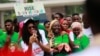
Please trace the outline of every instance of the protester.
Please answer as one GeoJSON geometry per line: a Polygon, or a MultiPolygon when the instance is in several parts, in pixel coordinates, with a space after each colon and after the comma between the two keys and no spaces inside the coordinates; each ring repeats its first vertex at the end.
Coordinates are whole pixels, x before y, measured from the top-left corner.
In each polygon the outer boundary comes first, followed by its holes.
{"type": "Polygon", "coordinates": [[[93,37],[93,35],[89,24],[87,20],[84,19],[87,18],[85,13],[82,18],[84,28],[83,29],[83,33],[89,37],[91,40],[93,37]]]}
{"type": "Polygon", "coordinates": [[[68,27],[69,25],[67,20],[63,19],[62,18],[60,22],[61,26],[61,30],[67,32],[65,33],[70,34],[71,30],[68,29],[68,27]]]}
{"type": "Polygon", "coordinates": [[[81,23],[77,22],[73,22],[71,26],[74,36],[74,39],[73,44],[74,42],[73,52],[77,52],[83,50],[87,47],[88,47],[89,43],[90,43],[89,38],[85,35],[83,33],[83,29],[81,23]]]}
{"type": "Polygon", "coordinates": [[[61,24],[61,28],[62,34],[64,33],[68,34],[69,37],[72,42],[74,39],[72,30],[68,28],[69,25],[67,20],[65,19],[61,19],[60,24],[61,24]]]}
{"type": "Polygon", "coordinates": [[[8,40],[10,40],[10,43],[18,43],[18,33],[14,32],[13,28],[14,26],[13,25],[13,21],[9,19],[5,21],[5,26],[6,32],[2,34],[6,35],[4,37],[0,37],[0,42],[1,40],[0,45],[3,47],[8,40]]]}
{"type": "Polygon", "coordinates": [[[56,13],[53,15],[52,16],[53,21],[55,19],[59,20],[59,21],[64,18],[63,14],[59,13],[56,13]]]}
{"type": "Polygon", "coordinates": [[[45,32],[47,40],[49,40],[47,35],[48,35],[50,25],[50,21],[45,21],[44,24],[45,28],[45,32]]]}
{"type": "Polygon", "coordinates": [[[49,30],[50,28],[50,30],[48,34],[48,36],[50,39],[49,43],[51,48],[53,49],[53,56],[65,56],[67,54],[69,54],[67,53],[71,51],[71,49],[69,45],[69,38],[67,34],[63,34],[62,36],[60,29],[61,29],[59,21],[55,19],[56,20],[51,21],[50,26],[49,30]]]}
{"type": "Polygon", "coordinates": [[[14,29],[13,21],[9,19],[5,21],[5,28],[7,36],[6,38],[9,38],[7,39],[11,38],[11,43],[18,43],[18,33],[14,31],[13,27],[14,29]]]}
{"type": "Polygon", "coordinates": [[[69,27],[70,29],[72,22],[72,17],[70,16],[68,16],[64,18],[67,20],[67,21],[69,25],[68,29],[69,27]]]}
{"type": "MultiPolygon", "coordinates": [[[[44,23],[45,31],[44,29],[46,37],[46,38],[49,43],[48,33],[49,31],[50,21],[45,21],[44,23]]],[[[51,53],[48,53],[46,51],[44,56],[51,56],[51,53]]]]}
{"type": "Polygon", "coordinates": [[[35,56],[33,55],[38,56],[43,56],[44,55],[44,51],[49,52],[50,52],[50,49],[47,44],[48,44],[47,40],[46,40],[44,31],[42,30],[38,30],[37,26],[36,26],[34,21],[31,19],[30,19],[25,23],[24,24],[22,32],[22,37],[21,46],[24,51],[28,51],[27,50],[29,47],[29,40],[31,37],[35,37],[31,40],[35,40],[34,41],[32,44],[32,56],[35,56]]]}
{"type": "Polygon", "coordinates": [[[32,40],[33,38],[32,36],[29,40],[29,47],[27,51],[23,52],[22,48],[18,45],[20,44],[12,43],[10,43],[10,40],[7,40],[7,41],[4,46],[4,47],[0,49],[0,56],[32,56],[32,44],[34,40],[32,40]]]}
{"type": "MultiPolygon", "coordinates": [[[[27,51],[24,53],[18,46],[18,33],[14,32],[13,25],[13,21],[9,19],[5,21],[5,24],[6,32],[2,32],[2,34],[0,38],[0,56],[31,56],[30,53],[32,52],[27,51]]],[[[29,49],[28,48],[28,50],[29,50],[29,49]]]]}
{"type": "Polygon", "coordinates": [[[75,22],[81,22],[81,18],[78,13],[74,13],[73,15],[72,13],[72,21],[75,22]]]}

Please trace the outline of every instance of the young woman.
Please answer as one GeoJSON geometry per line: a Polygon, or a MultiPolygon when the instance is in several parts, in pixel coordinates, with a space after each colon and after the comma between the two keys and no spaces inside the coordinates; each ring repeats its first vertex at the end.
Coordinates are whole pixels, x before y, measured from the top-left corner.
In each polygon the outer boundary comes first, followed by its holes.
{"type": "Polygon", "coordinates": [[[67,16],[65,19],[68,21],[69,27],[67,28],[70,28],[72,23],[72,17],[71,16],[67,16]]]}
{"type": "Polygon", "coordinates": [[[44,22],[45,32],[47,40],[49,40],[47,35],[49,31],[50,23],[50,21],[46,21],[44,22]]]}
{"type": "Polygon", "coordinates": [[[69,41],[68,36],[69,35],[65,34],[62,35],[60,30],[61,30],[60,24],[58,20],[53,20],[50,24],[50,29],[48,30],[50,30],[48,34],[48,37],[50,37],[50,43],[49,41],[50,46],[53,50],[53,56],[64,56],[70,51],[71,51],[70,47],[69,46],[69,41]]]}
{"type": "Polygon", "coordinates": [[[67,32],[65,33],[70,34],[71,30],[68,29],[69,25],[68,21],[65,19],[61,19],[60,23],[61,25],[61,30],[67,32]]]}
{"type": "MultiPolygon", "coordinates": [[[[50,21],[45,21],[44,24],[45,29],[44,29],[47,41],[49,41],[48,35],[47,37],[49,31],[50,21]]],[[[51,56],[51,54],[46,52],[45,51],[45,55],[43,56],[51,56]]]]}
{"type": "Polygon", "coordinates": [[[81,24],[82,23],[77,22],[73,22],[71,26],[74,36],[74,39],[73,44],[74,42],[73,52],[75,52],[80,51],[84,49],[88,46],[90,41],[89,42],[89,38],[85,35],[83,33],[83,29],[81,28],[83,28],[81,24]]]}
{"type": "Polygon", "coordinates": [[[50,48],[47,46],[48,43],[45,37],[45,34],[43,30],[38,30],[37,26],[36,26],[34,21],[31,19],[30,19],[24,24],[22,32],[22,37],[21,46],[24,51],[28,51],[27,50],[29,47],[29,40],[31,37],[35,37],[33,38],[34,42],[32,44],[32,56],[36,55],[34,56],[43,56],[44,55],[44,51],[49,52],[50,52],[50,48]],[[34,55],[33,55],[33,54],[34,54],[34,55]]]}
{"type": "Polygon", "coordinates": [[[68,34],[71,41],[73,41],[73,37],[74,39],[73,35],[72,30],[68,28],[69,26],[69,24],[67,20],[65,19],[61,19],[60,24],[61,24],[61,28],[62,34],[65,33],[67,33],[68,34]]]}

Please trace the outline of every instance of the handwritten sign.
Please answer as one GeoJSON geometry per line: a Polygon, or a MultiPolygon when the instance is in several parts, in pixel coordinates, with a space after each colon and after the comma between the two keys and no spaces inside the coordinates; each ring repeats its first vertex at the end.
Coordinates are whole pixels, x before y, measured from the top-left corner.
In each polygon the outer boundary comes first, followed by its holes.
{"type": "Polygon", "coordinates": [[[18,21],[19,22],[20,22],[28,18],[33,18],[34,20],[38,20],[42,21],[47,20],[46,17],[45,11],[44,7],[42,3],[24,3],[22,4],[15,4],[14,7],[15,11],[18,21]]]}

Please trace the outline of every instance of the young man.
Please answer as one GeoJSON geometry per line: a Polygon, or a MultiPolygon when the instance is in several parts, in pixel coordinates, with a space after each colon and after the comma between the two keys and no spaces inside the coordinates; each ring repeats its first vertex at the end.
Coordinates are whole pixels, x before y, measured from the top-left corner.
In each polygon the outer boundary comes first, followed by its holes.
{"type": "Polygon", "coordinates": [[[81,18],[78,13],[74,13],[73,15],[72,13],[72,21],[75,22],[81,22],[81,18]]]}
{"type": "Polygon", "coordinates": [[[2,34],[4,35],[1,37],[0,38],[0,42],[1,48],[5,46],[6,45],[8,45],[12,43],[14,44],[18,43],[18,33],[14,32],[13,26],[14,28],[13,23],[13,21],[9,19],[5,21],[5,28],[6,32],[2,34]]]}
{"type": "Polygon", "coordinates": [[[83,33],[90,38],[91,41],[93,37],[93,35],[91,29],[91,28],[88,22],[85,18],[87,18],[85,13],[82,18],[84,28],[83,29],[83,33]]]}

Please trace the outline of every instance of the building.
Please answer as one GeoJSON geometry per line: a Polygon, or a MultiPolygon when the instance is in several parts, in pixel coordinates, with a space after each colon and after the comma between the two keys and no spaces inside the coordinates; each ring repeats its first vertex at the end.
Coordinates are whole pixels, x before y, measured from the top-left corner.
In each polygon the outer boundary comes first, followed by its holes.
{"type": "MultiPolygon", "coordinates": [[[[35,2],[42,2],[44,5],[46,12],[46,14],[49,20],[51,19],[51,15],[54,13],[59,12],[65,14],[66,14],[65,11],[66,9],[65,8],[66,6],[75,5],[79,5],[83,4],[85,0],[32,0],[35,2]]],[[[17,3],[24,3],[28,0],[10,0],[13,1],[13,3],[0,3],[0,23],[2,26],[3,29],[4,27],[4,19],[5,11],[15,10],[14,9],[14,4],[17,3]],[[14,2],[14,1],[15,1],[16,2],[14,2]]]]}

